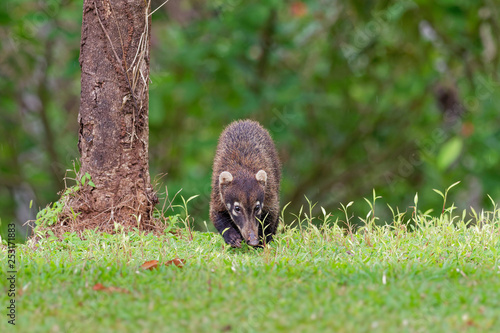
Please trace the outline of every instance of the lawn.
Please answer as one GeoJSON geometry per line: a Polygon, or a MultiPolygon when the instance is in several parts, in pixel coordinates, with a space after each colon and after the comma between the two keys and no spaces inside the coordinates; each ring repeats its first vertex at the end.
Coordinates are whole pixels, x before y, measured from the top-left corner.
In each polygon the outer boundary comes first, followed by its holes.
{"type": "MultiPolygon", "coordinates": [[[[455,214],[452,208],[435,217],[422,213],[395,214],[389,226],[367,216],[365,226],[353,232],[342,228],[325,213],[312,221],[309,214],[296,214],[296,227],[282,227],[275,241],[263,249],[248,248],[233,249],[226,246],[220,235],[208,232],[190,232],[184,228],[158,235],[134,231],[111,235],[87,231],[80,237],[69,232],[62,240],[54,237],[30,241],[16,248],[16,326],[8,325],[9,284],[5,277],[1,279],[2,292],[0,298],[3,310],[0,331],[45,332],[365,332],[500,332],[500,213],[497,209],[472,216],[455,214]],[[150,270],[141,268],[144,262],[158,260],[158,268],[150,270]],[[184,265],[164,265],[174,258],[184,259],[184,265]]],[[[0,254],[3,265],[7,267],[7,247],[4,240],[0,254]]]]}

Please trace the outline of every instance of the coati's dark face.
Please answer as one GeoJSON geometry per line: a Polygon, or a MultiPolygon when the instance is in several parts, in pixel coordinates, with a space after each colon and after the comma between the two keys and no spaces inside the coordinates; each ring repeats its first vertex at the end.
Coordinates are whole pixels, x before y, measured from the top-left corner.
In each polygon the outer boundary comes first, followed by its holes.
{"type": "Polygon", "coordinates": [[[219,186],[221,199],[230,215],[233,221],[236,225],[245,241],[251,246],[255,246],[259,245],[259,235],[258,230],[260,222],[266,216],[262,216],[264,201],[265,189],[267,178],[267,174],[264,170],[260,170],[254,177],[234,177],[227,171],[222,172],[219,177],[219,186]]]}

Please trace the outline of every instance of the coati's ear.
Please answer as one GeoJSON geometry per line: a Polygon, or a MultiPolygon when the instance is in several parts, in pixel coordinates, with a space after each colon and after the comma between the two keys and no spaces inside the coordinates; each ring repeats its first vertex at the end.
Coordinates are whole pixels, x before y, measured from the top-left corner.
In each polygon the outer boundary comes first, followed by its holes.
{"type": "Polygon", "coordinates": [[[267,179],[267,173],[263,170],[259,170],[256,175],[256,180],[264,186],[266,185],[267,179]]]}
{"type": "Polygon", "coordinates": [[[219,186],[224,185],[226,185],[230,184],[233,180],[233,176],[227,171],[223,171],[219,176],[219,186]]]}

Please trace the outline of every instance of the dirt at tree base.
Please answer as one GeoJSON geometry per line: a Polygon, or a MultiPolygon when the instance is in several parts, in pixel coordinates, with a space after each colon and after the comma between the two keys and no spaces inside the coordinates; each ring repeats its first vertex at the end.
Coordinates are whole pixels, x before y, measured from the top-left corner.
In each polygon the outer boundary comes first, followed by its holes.
{"type": "Polygon", "coordinates": [[[98,215],[103,215],[103,213],[93,213],[84,215],[82,218],[77,218],[77,223],[73,219],[66,218],[51,226],[46,227],[44,230],[51,230],[56,237],[62,239],[64,234],[69,232],[70,233],[74,232],[79,236],[81,236],[85,230],[95,230],[99,232],[110,234],[132,231],[136,229],[143,231],[150,232],[157,235],[164,235],[165,225],[160,219],[154,218],[146,222],[141,222],[139,225],[131,219],[120,219],[119,217],[115,217],[115,221],[121,226],[117,228],[113,225],[107,224],[107,220],[103,219],[98,215]]]}
{"type": "Polygon", "coordinates": [[[89,205],[94,199],[91,193],[92,189],[87,188],[71,195],[71,197],[62,197],[63,209],[59,215],[58,222],[50,226],[45,227],[44,230],[51,230],[57,238],[61,238],[67,232],[74,232],[80,236],[86,230],[95,230],[105,233],[113,234],[125,231],[131,231],[135,229],[142,231],[152,232],[156,234],[163,234],[165,229],[165,221],[160,218],[155,218],[152,213],[154,205],[158,203],[158,199],[155,192],[147,194],[147,208],[148,216],[143,216],[139,212],[144,210],[137,201],[135,196],[131,195],[112,207],[100,212],[90,209],[97,205],[89,205]],[[134,210],[133,207],[140,207],[134,210]]]}

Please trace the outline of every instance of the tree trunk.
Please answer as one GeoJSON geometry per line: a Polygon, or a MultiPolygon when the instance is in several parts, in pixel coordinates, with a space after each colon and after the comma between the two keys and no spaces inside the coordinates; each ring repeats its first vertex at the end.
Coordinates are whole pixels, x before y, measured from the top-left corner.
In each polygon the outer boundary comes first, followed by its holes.
{"type": "Polygon", "coordinates": [[[94,186],[83,186],[79,194],[69,200],[69,205],[78,216],[79,229],[100,227],[101,230],[113,230],[114,222],[127,226],[147,225],[151,218],[152,209],[158,200],[150,183],[148,159],[148,103],[150,31],[151,21],[150,14],[150,5],[147,0],[84,0],[80,55],[81,77],[81,101],[79,113],[79,141],[78,146],[81,157],[80,175],[90,174],[94,186]]]}

